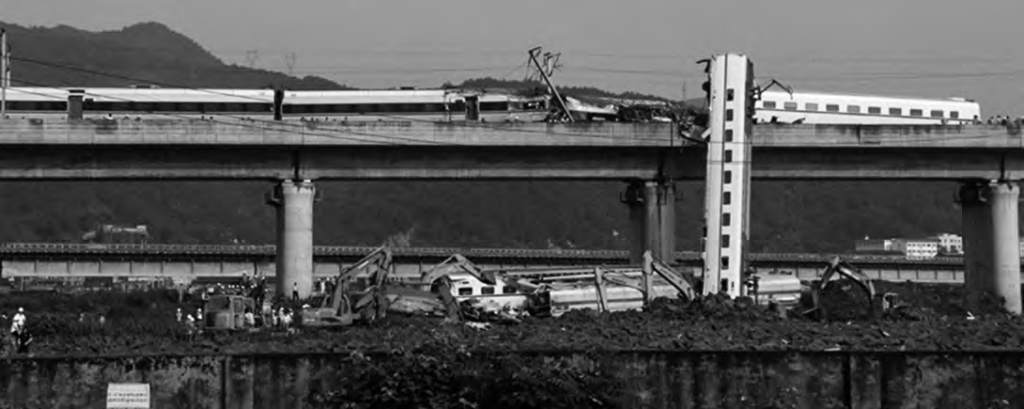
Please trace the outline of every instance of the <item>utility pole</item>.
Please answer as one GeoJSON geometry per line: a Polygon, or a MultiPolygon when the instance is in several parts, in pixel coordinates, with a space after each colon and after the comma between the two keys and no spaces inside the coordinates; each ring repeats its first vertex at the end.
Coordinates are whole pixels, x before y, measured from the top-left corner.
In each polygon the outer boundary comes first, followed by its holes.
{"type": "Polygon", "coordinates": [[[0,28],[0,119],[5,119],[7,111],[6,96],[6,91],[9,86],[9,79],[10,73],[9,62],[10,52],[7,42],[7,34],[5,29],[0,28]]]}
{"type": "Polygon", "coordinates": [[[529,58],[539,72],[542,78],[555,97],[561,108],[567,117],[569,122],[574,122],[573,118],[565,102],[551,82],[548,71],[552,74],[557,65],[552,63],[553,61],[557,62],[557,55],[553,56],[549,53],[545,55],[545,65],[547,66],[547,70],[541,64],[536,57],[540,52],[543,47],[535,47],[529,51],[529,58]]]}
{"type": "Polygon", "coordinates": [[[246,53],[246,58],[248,62],[249,66],[249,68],[254,68],[254,65],[259,55],[258,50],[247,50],[246,53]]]}
{"type": "Polygon", "coordinates": [[[286,64],[288,68],[288,72],[289,76],[293,75],[293,68],[296,62],[297,57],[296,53],[292,52],[293,53],[288,53],[286,56],[286,64]]]}

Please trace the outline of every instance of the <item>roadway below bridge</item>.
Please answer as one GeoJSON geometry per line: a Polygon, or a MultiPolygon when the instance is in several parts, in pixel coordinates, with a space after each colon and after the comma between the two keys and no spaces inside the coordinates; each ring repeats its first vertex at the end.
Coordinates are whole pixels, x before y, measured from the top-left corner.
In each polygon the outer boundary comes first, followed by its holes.
{"type": "MultiPolygon", "coordinates": [[[[0,179],[132,179],[358,180],[403,179],[428,180],[475,179],[642,180],[702,180],[705,175],[705,147],[680,137],[676,124],[579,123],[575,124],[450,122],[308,122],[168,120],[93,120],[74,121],[0,120],[0,179]]],[[[783,125],[762,123],[754,127],[753,179],[919,179],[923,180],[1024,179],[1024,142],[1019,124],[1000,126],[783,125]]]]}
{"type": "MultiPolygon", "coordinates": [[[[204,280],[234,280],[244,275],[264,274],[273,279],[276,275],[275,246],[223,245],[212,246],[194,245],[105,245],[51,244],[8,244],[0,247],[0,277],[72,280],[90,277],[105,277],[129,279],[170,278],[177,281],[204,280]]],[[[533,267],[568,267],[629,264],[629,252],[612,250],[567,250],[448,248],[395,248],[392,274],[396,277],[413,281],[432,266],[457,253],[487,269],[509,269],[533,267]]],[[[908,260],[900,255],[841,255],[871,277],[879,280],[954,283],[963,281],[963,259],[950,257],[925,260],[908,260]]],[[[751,266],[761,273],[790,272],[805,280],[812,280],[819,276],[833,255],[762,253],[751,255],[751,266]]],[[[317,246],[314,250],[314,277],[330,278],[372,251],[371,247],[345,246],[317,246]]],[[[702,265],[698,252],[678,252],[674,263],[681,269],[699,272],[702,265]]]]}

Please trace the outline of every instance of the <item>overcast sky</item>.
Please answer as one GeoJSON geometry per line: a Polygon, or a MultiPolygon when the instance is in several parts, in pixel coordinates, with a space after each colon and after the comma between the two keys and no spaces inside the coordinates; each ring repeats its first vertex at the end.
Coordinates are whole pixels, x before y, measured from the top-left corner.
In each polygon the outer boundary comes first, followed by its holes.
{"type": "Polygon", "coordinates": [[[553,52],[561,52],[563,68],[555,76],[556,84],[591,85],[613,90],[635,90],[680,98],[685,84],[690,98],[697,96],[701,72],[695,61],[715,53],[738,52],[752,57],[758,81],[777,78],[799,89],[932,97],[963,96],[981,101],[984,116],[1000,114],[1024,115],[1024,0],[629,0],[275,0],[0,0],[0,20],[21,25],[67,25],[90,30],[109,30],[144,21],[158,21],[190,37],[227,62],[248,65],[247,50],[258,50],[255,66],[288,72],[287,55],[295,53],[294,73],[315,74],[354,86],[377,87],[404,85],[428,86],[480,76],[522,78],[527,49],[540,45],[553,52]]]}

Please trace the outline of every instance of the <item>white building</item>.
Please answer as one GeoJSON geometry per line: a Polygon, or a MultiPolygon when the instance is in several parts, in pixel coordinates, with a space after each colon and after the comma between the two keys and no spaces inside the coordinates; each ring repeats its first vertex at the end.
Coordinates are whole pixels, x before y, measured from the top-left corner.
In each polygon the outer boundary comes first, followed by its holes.
{"type": "Polygon", "coordinates": [[[893,246],[895,250],[904,254],[907,259],[931,259],[938,256],[940,243],[938,239],[933,238],[915,239],[900,239],[893,239],[893,246]]]}
{"type": "Polygon", "coordinates": [[[963,238],[959,235],[947,233],[943,233],[934,237],[939,241],[939,252],[945,254],[963,254],[963,238]]]}

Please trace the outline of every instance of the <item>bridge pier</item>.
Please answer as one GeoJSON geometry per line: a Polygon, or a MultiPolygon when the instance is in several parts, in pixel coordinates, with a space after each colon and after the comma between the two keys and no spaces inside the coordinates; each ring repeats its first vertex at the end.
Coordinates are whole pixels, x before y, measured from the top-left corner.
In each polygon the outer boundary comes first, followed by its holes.
{"type": "Polygon", "coordinates": [[[276,293],[288,298],[292,297],[293,288],[297,289],[299,297],[303,299],[309,297],[313,291],[313,205],[316,198],[315,185],[310,180],[301,181],[284,180],[267,196],[267,203],[275,207],[277,212],[276,277],[276,293]]]}
{"type": "Polygon", "coordinates": [[[984,294],[1004,298],[1004,307],[1011,313],[1018,314],[1022,312],[1020,269],[1021,260],[1018,212],[1020,192],[1017,183],[1002,182],[965,182],[958,191],[957,202],[961,205],[963,221],[965,300],[969,308],[977,310],[984,294]]]}
{"type": "Polygon", "coordinates": [[[676,240],[675,233],[675,185],[673,181],[636,181],[630,183],[621,197],[621,201],[628,206],[630,217],[630,263],[638,264],[643,262],[643,252],[650,250],[656,259],[671,263],[674,256],[676,240]]]}

